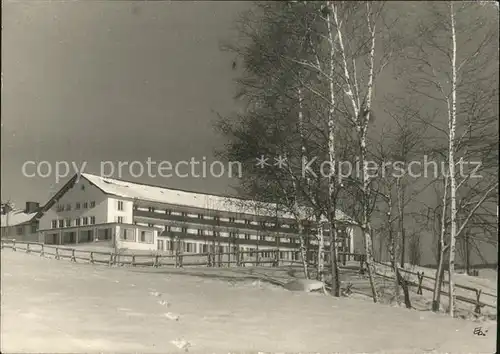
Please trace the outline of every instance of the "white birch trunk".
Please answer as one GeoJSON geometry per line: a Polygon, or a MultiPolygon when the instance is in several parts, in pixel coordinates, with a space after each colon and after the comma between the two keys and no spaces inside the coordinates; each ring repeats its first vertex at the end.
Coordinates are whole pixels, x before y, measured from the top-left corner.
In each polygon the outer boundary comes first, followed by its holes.
{"type": "Polygon", "coordinates": [[[317,222],[318,244],[318,258],[317,262],[318,280],[323,281],[324,281],[324,238],[323,225],[318,217],[317,222]]]}
{"type": "Polygon", "coordinates": [[[370,5],[367,1],[367,7],[368,11],[367,18],[367,24],[369,32],[371,36],[371,46],[369,56],[369,71],[365,107],[359,107],[354,93],[362,91],[358,89],[353,89],[353,84],[350,76],[349,71],[341,27],[338,17],[337,4],[333,0],[330,4],[337,33],[345,84],[344,94],[349,98],[353,111],[353,117],[352,122],[355,126],[359,136],[360,142],[360,158],[363,165],[361,182],[362,186],[363,200],[363,208],[361,226],[364,235],[366,259],[371,289],[374,302],[378,302],[378,298],[374,282],[373,275],[375,271],[373,260],[373,249],[372,240],[370,232],[369,211],[369,191],[368,186],[369,184],[367,166],[365,162],[367,157],[366,136],[370,115],[373,86],[375,43],[375,27],[372,26],[370,14],[370,5]]]}
{"type": "Polygon", "coordinates": [[[434,288],[432,305],[432,309],[434,312],[438,312],[440,308],[440,301],[442,277],[443,273],[444,259],[446,252],[445,238],[446,228],[447,199],[448,183],[448,177],[444,175],[444,188],[442,201],[442,205],[441,226],[439,238],[439,253],[438,266],[436,272],[434,288]]]}
{"type": "MultiPolygon", "coordinates": [[[[301,216],[297,216],[298,228],[300,244],[300,249],[301,257],[304,273],[305,278],[309,280],[309,273],[307,259],[307,248],[305,244],[305,236],[303,225],[301,221],[300,217],[301,216]]],[[[298,122],[298,128],[301,141],[301,146],[302,160],[307,159],[307,150],[305,144],[304,138],[303,115],[303,96],[300,86],[297,91],[299,103],[298,122]]],[[[297,200],[299,196],[298,187],[294,180],[294,190],[296,194],[295,211],[299,215],[298,204],[297,200]]],[[[310,181],[308,176],[306,176],[306,184],[309,186],[310,181]]]]}
{"type": "Polygon", "coordinates": [[[456,71],[456,43],[455,20],[454,7],[453,2],[450,2],[451,35],[452,45],[452,53],[451,64],[452,68],[451,97],[449,117],[449,153],[448,157],[450,180],[450,207],[451,219],[449,261],[449,307],[448,311],[451,316],[454,316],[455,308],[455,288],[454,283],[455,261],[457,226],[456,214],[457,210],[456,203],[456,194],[457,188],[455,170],[455,143],[456,121],[457,104],[456,93],[457,74],[456,71]]]}
{"type": "Polygon", "coordinates": [[[369,195],[370,197],[369,184],[368,167],[366,162],[367,158],[367,136],[368,124],[370,119],[374,77],[375,34],[375,25],[372,26],[371,21],[369,7],[369,3],[367,3],[368,14],[367,15],[367,23],[369,31],[371,35],[371,45],[369,57],[369,74],[368,78],[366,99],[365,104],[366,106],[360,110],[361,115],[357,118],[361,127],[360,132],[361,161],[363,162],[362,174],[363,207],[362,226],[365,238],[365,249],[368,274],[374,302],[378,302],[378,298],[373,277],[375,270],[373,255],[373,250],[372,239],[370,231],[369,208],[369,195]]]}
{"type": "Polygon", "coordinates": [[[340,282],[338,264],[338,253],[336,235],[336,199],[336,172],[335,127],[335,98],[334,83],[333,79],[334,75],[335,49],[335,40],[333,32],[331,14],[335,9],[332,1],[328,1],[327,4],[328,11],[327,18],[328,40],[330,49],[329,63],[329,99],[330,97],[328,116],[328,151],[330,166],[328,186],[329,199],[328,208],[330,224],[330,255],[332,282],[332,288],[334,296],[340,296],[340,282]]]}

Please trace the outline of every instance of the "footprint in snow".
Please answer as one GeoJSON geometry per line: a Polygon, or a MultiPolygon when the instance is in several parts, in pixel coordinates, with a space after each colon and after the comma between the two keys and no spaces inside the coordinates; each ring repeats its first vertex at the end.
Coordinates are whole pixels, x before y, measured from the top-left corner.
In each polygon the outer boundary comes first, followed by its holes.
{"type": "Polygon", "coordinates": [[[172,340],[171,343],[177,347],[177,348],[182,349],[187,352],[188,350],[192,345],[192,344],[185,340],[178,339],[176,340],[172,340]]]}
{"type": "Polygon", "coordinates": [[[159,304],[166,307],[169,307],[170,305],[167,301],[163,300],[158,301],[159,304]]]}
{"type": "Polygon", "coordinates": [[[158,297],[162,295],[158,292],[154,291],[153,291],[149,293],[151,294],[150,295],[158,297]]]}
{"type": "Polygon", "coordinates": [[[179,319],[179,315],[173,314],[175,313],[168,312],[166,314],[165,312],[165,317],[166,317],[171,320],[178,321],[179,319]]]}

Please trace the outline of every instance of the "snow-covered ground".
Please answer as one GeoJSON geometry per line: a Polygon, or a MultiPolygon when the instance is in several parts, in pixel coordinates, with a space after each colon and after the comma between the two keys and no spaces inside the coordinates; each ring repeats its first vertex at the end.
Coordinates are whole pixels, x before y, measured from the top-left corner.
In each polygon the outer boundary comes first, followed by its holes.
{"type": "Polygon", "coordinates": [[[241,275],[243,270],[195,268],[180,269],[168,268],[115,268],[44,258],[31,254],[4,249],[1,256],[2,274],[2,352],[65,352],[86,353],[109,352],[134,353],[159,353],[180,352],[183,344],[189,343],[189,352],[208,353],[231,353],[284,352],[359,353],[363,352],[398,353],[446,352],[457,353],[495,353],[496,322],[475,323],[425,311],[412,311],[350,298],[334,298],[318,294],[297,293],[241,275]],[[474,329],[481,326],[486,336],[474,335],[474,329]]]}

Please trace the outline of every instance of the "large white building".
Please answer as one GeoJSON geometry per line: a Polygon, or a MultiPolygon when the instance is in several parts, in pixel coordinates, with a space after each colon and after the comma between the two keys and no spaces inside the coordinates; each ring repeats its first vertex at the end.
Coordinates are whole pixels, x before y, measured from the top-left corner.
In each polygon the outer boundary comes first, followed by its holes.
{"type": "MultiPolygon", "coordinates": [[[[224,253],[237,247],[241,250],[298,250],[298,239],[295,219],[290,215],[276,210],[276,206],[235,198],[205,194],[129,182],[84,173],[72,177],[42,208],[39,214],[39,241],[48,244],[71,244],[107,240],[115,247],[120,248],[169,252],[176,250],[187,253],[197,253],[214,252],[218,248],[224,253]]],[[[339,245],[343,251],[362,253],[362,242],[358,228],[351,223],[343,213],[339,212],[337,216],[341,226],[339,230],[339,245]]],[[[281,252],[281,258],[298,258],[297,252],[281,252]]],[[[325,233],[328,247],[328,232],[325,233]]],[[[309,238],[311,243],[315,243],[314,239],[309,238]]]]}

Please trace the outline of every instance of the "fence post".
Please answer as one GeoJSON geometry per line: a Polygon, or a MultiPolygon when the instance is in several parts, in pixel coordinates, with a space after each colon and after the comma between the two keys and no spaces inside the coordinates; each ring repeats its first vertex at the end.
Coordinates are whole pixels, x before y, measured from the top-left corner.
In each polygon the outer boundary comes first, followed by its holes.
{"type": "Polygon", "coordinates": [[[41,257],[45,256],[44,255],[44,244],[41,244],[40,258],[41,257]]]}
{"type": "Polygon", "coordinates": [[[275,250],[274,264],[273,265],[274,267],[278,267],[279,265],[279,250],[275,250]]]}
{"type": "Polygon", "coordinates": [[[159,257],[157,253],[155,256],[153,267],[154,266],[156,268],[160,267],[159,266],[159,257]]]}
{"type": "Polygon", "coordinates": [[[71,261],[74,262],[76,262],[75,251],[75,249],[72,249],[71,261]]]}
{"type": "Polygon", "coordinates": [[[59,249],[57,246],[55,250],[56,251],[55,254],[55,259],[59,260],[60,258],[59,253],[59,249]]]}
{"type": "Polygon", "coordinates": [[[114,262],[114,260],[113,253],[110,253],[110,255],[109,264],[107,265],[112,266],[114,262]]]}
{"type": "Polygon", "coordinates": [[[132,255],[132,266],[136,266],[135,261],[135,255],[132,255]]]}
{"type": "Polygon", "coordinates": [[[211,254],[209,250],[207,253],[207,267],[211,267],[211,254]]]}
{"type": "Polygon", "coordinates": [[[364,259],[364,255],[360,255],[360,274],[362,274],[363,276],[364,272],[364,263],[365,263],[364,259]]]}
{"type": "Polygon", "coordinates": [[[94,264],[93,252],[90,252],[90,256],[89,261],[91,264],[94,264]]]}
{"type": "Polygon", "coordinates": [[[183,255],[181,254],[179,254],[179,268],[182,268],[183,266],[183,255]]]}
{"type": "Polygon", "coordinates": [[[420,274],[420,272],[417,272],[418,280],[418,284],[417,293],[418,295],[422,295],[422,283],[424,275],[424,274],[423,270],[420,274]]]}
{"type": "Polygon", "coordinates": [[[15,240],[13,240],[12,246],[12,250],[15,251],[16,251],[16,249],[15,240]]]}
{"type": "Polygon", "coordinates": [[[238,246],[235,250],[236,260],[236,265],[237,267],[241,267],[241,255],[239,249],[239,248],[238,246]]]}
{"type": "Polygon", "coordinates": [[[30,247],[30,243],[27,243],[26,248],[26,253],[30,253],[31,252],[30,247]]]}
{"type": "Polygon", "coordinates": [[[259,257],[260,259],[259,255],[259,251],[257,249],[256,254],[256,266],[260,265],[259,264],[259,257]]]}
{"type": "Polygon", "coordinates": [[[474,312],[477,314],[481,314],[481,307],[482,307],[480,302],[480,298],[482,290],[480,289],[475,289],[476,295],[476,304],[474,312]]]}
{"type": "Polygon", "coordinates": [[[175,268],[178,268],[179,262],[178,257],[179,259],[179,254],[178,250],[175,250],[175,255],[174,253],[175,259],[174,257],[175,261],[175,268]]]}

